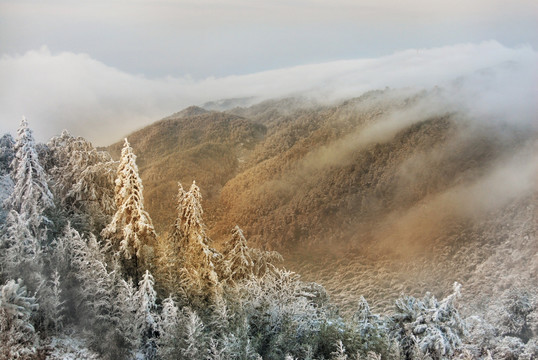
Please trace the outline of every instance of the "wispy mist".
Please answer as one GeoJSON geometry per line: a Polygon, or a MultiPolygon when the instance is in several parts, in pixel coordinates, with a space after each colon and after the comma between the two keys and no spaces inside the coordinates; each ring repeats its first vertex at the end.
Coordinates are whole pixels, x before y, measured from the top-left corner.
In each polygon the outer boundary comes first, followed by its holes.
{"type": "Polygon", "coordinates": [[[0,60],[0,132],[13,132],[22,114],[29,118],[38,139],[43,141],[66,128],[76,135],[84,136],[98,145],[108,144],[134,130],[190,105],[226,98],[253,96],[260,100],[278,97],[301,95],[324,101],[332,101],[361,95],[365,91],[387,87],[420,89],[438,86],[449,87],[453,93],[449,99],[475,112],[478,117],[489,117],[493,112],[515,121],[535,119],[537,112],[535,102],[538,55],[531,47],[509,48],[492,41],[479,44],[466,44],[430,49],[411,49],[380,58],[351,60],[301,66],[246,75],[198,80],[171,77],[154,79],[123,72],[93,59],[87,55],[67,52],[51,53],[46,47],[20,55],[4,55],[0,60]]]}

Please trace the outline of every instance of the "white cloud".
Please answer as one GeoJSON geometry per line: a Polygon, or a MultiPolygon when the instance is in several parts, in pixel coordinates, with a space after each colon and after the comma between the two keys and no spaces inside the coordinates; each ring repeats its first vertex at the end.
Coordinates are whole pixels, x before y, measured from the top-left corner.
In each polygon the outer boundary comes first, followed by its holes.
{"type": "Polygon", "coordinates": [[[529,47],[511,49],[492,41],[479,44],[466,44],[430,49],[413,49],[374,59],[350,60],[300,66],[246,75],[194,80],[187,78],[149,78],[123,72],[97,61],[87,55],[65,52],[52,54],[46,47],[20,55],[4,55],[0,60],[0,132],[14,131],[22,114],[27,115],[38,139],[43,141],[65,128],[74,134],[86,137],[99,145],[108,144],[135,130],[186,106],[224,98],[256,96],[261,99],[299,94],[305,94],[323,100],[332,100],[359,95],[368,90],[389,87],[397,88],[404,87],[427,88],[435,86],[450,86],[454,93],[451,100],[469,108],[482,118],[491,114],[529,119],[536,116],[538,110],[533,100],[537,92],[538,54],[529,47]]]}

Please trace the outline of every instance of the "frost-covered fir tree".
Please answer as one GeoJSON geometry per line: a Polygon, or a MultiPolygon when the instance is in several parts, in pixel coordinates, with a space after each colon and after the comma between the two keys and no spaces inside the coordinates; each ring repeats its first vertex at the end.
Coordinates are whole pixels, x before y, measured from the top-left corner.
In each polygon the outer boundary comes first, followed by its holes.
{"type": "Polygon", "coordinates": [[[162,310],[158,318],[157,328],[159,335],[157,339],[157,353],[159,357],[166,360],[169,359],[176,359],[180,357],[180,353],[174,343],[179,331],[180,314],[177,305],[171,296],[170,296],[164,300],[162,304],[162,310]]]}
{"type": "Polygon", "coordinates": [[[27,291],[21,280],[9,280],[6,284],[0,287],[0,359],[25,359],[34,358],[37,353],[37,348],[39,339],[30,320],[31,314],[39,308],[34,297],[28,296],[27,291]]]}
{"type": "MultiPolygon", "coordinates": [[[[208,238],[205,231],[205,225],[203,221],[203,209],[201,205],[202,197],[200,190],[195,181],[194,180],[188,192],[185,192],[179,183],[178,198],[178,215],[175,224],[175,231],[173,234],[179,235],[179,244],[184,248],[192,244],[197,244],[202,248],[209,249],[208,238]]],[[[186,254],[190,256],[195,254],[186,254]]]]}
{"type": "Polygon", "coordinates": [[[179,339],[179,343],[182,355],[182,358],[189,359],[204,359],[207,354],[207,338],[203,331],[204,325],[202,321],[195,311],[187,307],[184,311],[184,315],[185,323],[179,339]]]}
{"type": "Polygon", "coordinates": [[[202,196],[199,188],[194,181],[189,190],[185,193],[180,184],[178,199],[178,213],[170,241],[178,245],[179,257],[182,264],[185,282],[192,293],[198,293],[203,297],[215,299],[218,295],[220,291],[218,277],[215,270],[215,263],[219,255],[209,244],[210,240],[206,234],[201,203],[202,196]]]}
{"type": "Polygon", "coordinates": [[[26,219],[22,218],[17,211],[11,210],[8,215],[6,221],[3,231],[0,237],[0,259],[1,271],[0,275],[5,279],[16,278],[22,278],[25,282],[35,292],[42,280],[41,271],[42,273],[42,251],[38,240],[29,229],[26,219]]]}
{"type": "Polygon", "coordinates": [[[365,298],[361,296],[358,303],[357,309],[353,315],[351,321],[352,321],[350,341],[349,342],[353,347],[361,349],[367,356],[367,350],[374,350],[380,352],[382,352],[390,347],[390,339],[388,335],[389,331],[386,323],[386,319],[377,314],[371,312],[370,307],[365,298]]]}
{"type": "Polygon", "coordinates": [[[134,299],[135,290],[131,282],[125,281],[119,273],[119,265],[108,269],[105,253],[106,249],[102,249],[95,236],[91,235],[85,240],[74,228],[68,227],[65,232],[64,241],[71,244],[72,250],[71,271],[77,279],[79,285],[75,295],[77,304],[75,309],[76,317],[80,319],[82,326],[88,330],[88,342],[91,348],[111,359],[130,358],[138,340],[135,318],[136,311],[134,299]],[[108,341],[103,341],[104,337],[108,341]]]}
{"type": "Polygon", "coordinates": [[[53,180],[51,189],[54,195],[56,203],[60,205],[62,209],[71,219],[71,223],[79,229],[90,231],[101,230],[109,221],[115,210],[114,193],[114,183],[117,166],[117,162],[113,161],[109,153],[95,149],[90,142],[80,137],[74,137],[64,130],[60,136],[53,137],[48,143],[47,170],[53,180]]]}
{"type": "Polygon", "coordinates": [[[138,289],[134,295],[134,300],[136,308],[136,319],[135,319],[139,342],[139,347],[143,352],[146,359],[150,359],[156,357],[156,347],[155,340],[157,325],[156,312],[155,314],[157,294],[154,289],[154,281],[153,277],[147,269],[139,284],[138,289]]]}
{"type": "Polygon", "coordinates": [[[239,226],[235,226],[233,230],[231,239],[226,243],[222,252],[221,269],[222,267],[221,274],[224,279],[232,281],[232,282],[244,279],[254,273],[255,264],[250,255],[251,251],[247,245],[247,241],[242,231],[239,226]]]}
{"type": "Polygon", "coordinates": [[[398,340],[407,359],[415,359],[427,356],[433,359],[442,359],[452,356],[462,345],[461,338],[464,334],[465,325],[458,312],[455,302],[460,295],[461,284],[454,283],[454,292],[443,300],[439,301],[428,292],[421,300],[407,295],[396,300],[396,310],[391,319],[393,324],[391,334],[398,340]]]}
{"type": "Polygon", "coordinates": [[[13,192],[10,197],[5,200],[4,206],[8,209],[17,211],[19,214],[27,223],[34,236],[41,236],[39,229],[42,225],[47,223],[48,219],[43,214],[46,209],[54,207],[53,196],[48,187],[46,175],[39,161],[35,142],[31,130],[28,126],[27,120],[23,116],[18,132],[14,148],[15,150],[15,157],[12,162],[12,175],[14,183],[14,187],[13,192]]]}
{"type": "Polygon", "coordinates": [[[10,134],[4,134],[0,139],[0,176],[11,172],[11,164],[15,156],[14,147],[15,142],[13,138],[10,134]]]}
{"type": "Polygon", "coordinates": [[[61,285],[60,275],[57,270],[52,273],[51,278],[46,284],[44,284],[39,294],[40,311],[44,312],[43,316],[44,318],[44,328],[51,328],[55,332],[59,332],[62,328],[64,324],[64,314],[66,301],[63,299],[61,285]]]}
{"type": "Polygon", "coordinates": [[[108,226],[102,232],[103,236],[113,241],[117,242],[121,253],[125,259],[132,259],[132,267],[131,271],[137,280],[143,251],[143,247],[154,242],[156,235],[151,219],[148,213],[144,210],[143,187],[136,163],[136,156],[126,138],[122,152],[115,183],[115,199],[117,210],[108,226]]]}

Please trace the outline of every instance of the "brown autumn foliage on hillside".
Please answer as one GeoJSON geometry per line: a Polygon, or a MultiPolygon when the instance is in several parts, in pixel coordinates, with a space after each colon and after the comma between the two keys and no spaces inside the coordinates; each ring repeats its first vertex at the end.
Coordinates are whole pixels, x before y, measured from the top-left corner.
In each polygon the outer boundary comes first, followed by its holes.
{"type": "MultiPolygon", "coordinates": [[[[177,181],[187,184],[195,179],[202,189],[211,238],[221,241],[235,224],[241,225],[251,241],[269,248],[291,251],[297,246],[309,245],[318,250],[323,243],[330,249],[357,247],[377,241],[381,233],[390,233],[391,220],[435,195],[462,184],[469,184],[494,167],[503,158],[518,151],[530,137],[524,129],[503,129],[503,124],[471,122],[455,110],[429,105],[443,95],[439,89],[415,93],[387,89],[383,91],[373,91],[335,105],[320,105],[304,99],[271,100],[246,108],[235,108],[226,112],[208,111],[195,107],[188,108],[128,136],[135,152],[145,188],[146,205],[158,230],[167,230],[172,221],[177,181]]],[[[402,236],[418,247],[433,235],[425,230],[402,236]]],[[[119,142],[109,148],[114,157],[119,154],[119,142]]]]}
{"type": "MultiPolygon", "coordinates": [[[[195,179],[202,189],[205,201],[204,206],[211,208],[211,204],[215,202],[223,185],[239,171],[241,165],[249,155],[256,144],[263,136],[266,130],[264,126],[234,115],[217,112],[209,112],[199,108],[191,107],[127,136],[137,156],[137,161],[144,186],[145,205],[152,217],[158,231],[168,230],[175,215],[175,202],[178,181],[188,185],[195,179]]],[[[121,150],[122,142],[111,145],[108,149],[114,158],[118,158],[121,150]]]]}
{"type": "Polygon", "coordinates": [[[456,112],[409,111],[415,107],[421,108],[421,103],[429,100],[430,93],[406,95],[389,91],[373,92],[332,107],[296,110],[291,116],[285,110],[280,120],[275,120],[275,111],[263,110],[271,116],[270,121],[256,120],[269,124],[267,137],[256,148],[247,169],[229,181],[222,190],[220,205],[225,216],[216,224],[213,235],[217,238],[233,223],[241,224],[252,239],[270,247],[291,249],[296,245],[312,244],[318,250],[321,243],[333,248],[342,241],[346,247],[357,246],[375,239],[376,228],[387,216],[410,209],[434,194],[440,193],[459,184],[471,182],[494,166],[499,159],[515,152],[528,135],[523,131],[500,137],[498,128],[491,124],[470,125],[456,112]]]}

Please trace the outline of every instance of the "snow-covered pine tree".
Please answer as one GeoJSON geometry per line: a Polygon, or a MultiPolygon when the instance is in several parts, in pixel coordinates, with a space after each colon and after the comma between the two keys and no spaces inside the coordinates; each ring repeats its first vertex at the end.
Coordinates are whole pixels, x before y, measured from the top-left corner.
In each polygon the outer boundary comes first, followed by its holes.
{"type": "Polygon", "coordinates": [[[42,280],[41,272],[43,266],[41,256],[41,247],[38,241],[28,228],[27,223],[16,210],[11,210],[8,215],[6,221],[0,241],[0,259],[2,267],[2,271],[4,279],[15,278],[22,278],[27,285],[29,285],[32,291],[36,291],[42,280]]]}
{"type": "Polygon", "coordinates": [[[63,299],[60,279],[60,275],[57,270],[52,273],[50,281],[46,284],[44,284],[43,288],[40,292],[39,303],[41,304],[40,311],[44,312],[43,316],[44,318],[44,327],[47,328],[51,327],[54,332],[59,332],[62,328],[64,324],[64,314],[66,301],[63,299]]]}
{"type": "Polygon", "coordinates": [[[11,164],[15,156],[14,147],[15,142],[13,138],[10,134],[4,134],[0,139],[0,176],[7,174],[11,172],[11,164]]]}
{"type": "Polygon", "coordinates": [[[130,360],[132,352],[136,349],[139,342],[139,336],[136,319],[136,309],[135,295],[136,291],[131,279],[127,281],[120,277],[117,277],[114,286],[114,300],[112,301],[113,309],[112,316],[114,320],[114,328],[108,330],[114,332],[114,336],[117,340],[118,346],[120,346],[130,360]]]}
{"type": "Polygon", "coordinates": [[[20,278],[18,281],[12,280],[7,281],[5,285],[0,286],[0,359],[28,359],[36,357],[37,349],[39,339],[30,320],[32,313],[39,308],[35,298],[27,295],[27,291],[20,278]]]}
{"type": "Polygon", "coordinates": [[[73,256],[72,261],[72,266],[74,275],[80,284],[78,295],[79,305],[78,311],[84,314],[82,317],[90,323],[99,321],[105,323],[113,323],[114,319],[109,316],[113,313],[114,283],[112,275],[108,273],[104,255],[95,237],[91,235],[88,239],[84,239],[77,231],[70,227],[67,227],[65,234],[67,241],[71,242],[73,256]]]}
{"type": "Polygon", "coordinates": [[[91,235],[86,239],[79,234],[76,230],[68,226],[66,229],[63,241],[69,244],[71,256],[71,270],[79,284],[75,294],[76,299],[75,318],[80,319],[82,326],[88,331],[88,342],[91,348],[102,354],[106,354],[107,358],[119,359],[130,358],[137,342],[137,335],[135,317],[136,311],[134,299],[135,290],[131,281],[125,281],[119,273],[118,265],[109,270],[105,255],[106,248],[102,249],[95,236],[91,235]],[[103,341],[104,337],[108,341],[103,341]]]}
{"type": "MultiPolygon", "coordinates": [[[[178,215],[174,225],[170,242],[178,244],[180,255],[180,260],[185,271],[180,272],[186,275],[185,283],[200,289],[203,296],[214,301],[219,296],[220,292],[218,277],[215,270],[215,261],[220,256],[217,252],[209,246],[210,240],[206,234],[201,203],[202,196],[199,189],[194,180],[189,190],[185,193],[180,184],[178,198],[178,215]]],[[[197,289],[193,289],[195,294],[197,289]]]]}
{"type": "Polygon", "coordinates": [[[390,339],[388,335],[389,330],[386,324],[386,319],[377,314],[372,313],[368,304],[365,298],[361,296],[358,303],[357,309],[352,317],[352,330],[349,342],[350,345],[361,350],[366,355],[370,351],[382,352],[390,347],[390,339]]]}
{"type": "Polygon", "coordinates": [[[157,321],[155,312],[157,295],[154,289],[154,281],[153,277],[147,269],[139,284],[138,289],[134,295],[134,300],[136,308],[136,316],[135,320],[138,333],[139,347],[143,352],[146,359],[153,359],[156,355],[156,347],[155,340],[157,325],[157,321]]]}
{"type": "Polygon", "coordinates": [[[188,359],[204,359],[207,354],[207,338],[203,331],[204,325],[202,321],[195,311],[187,307],[184,311],[185,322],[181,336],[178,340],[183,358],[188,359]]]}
{"type": "Polygon", "coordinates": [[[74,137],[64,130],[60,136],[53,137],[47,144],[49,151],[47,164],[49,164],[47,170],[53,180],[51,189],[56,201],[71,219],[72,223],[78,228],[90,231],[101,230],[109,221],[115,210],[114,193],[114,183],[117,166],[117,162],[113,161],[109,153],[95,149],[90,142],[81,137],[74,137]]]}
{"type": "Polygon", "coordinates": [[[299,275],[290,271],[276,269],[275,272],[268,273],[260,278],[252,276],[239,284],[240,296],[243,303],[244,311],[248,314],[250,326],[258,331],[257,341],[261,344],[263,349],[259,353],[265,358],[282,358],[282,354],[299,355],[300,347],[306,346],[321,330],[321,322],[319,318],[320,313],[313,302],[314,295],[306,291],[304,283],[300,281],[299,275]]]}
{"type": "Polygon", "coordinates": [[[170,359],[170,360],[179,358],[180,356],[179,352],[174,343],[177,336],[178,336],[180,316],[179,310],[171,295],[164,300],[162,304],[162,310],[158,320],[157,327],[159,335],[157,339],[157,353],[159,357],[166,360],[170,359]]]}
{"type": "Polygon", "coordinates": [[[222,253],[222,258],[220,262],[221,266],[220,274],[224,280],[228,280],[233,282],[241,280],[249,276],[254,273],[255,265],[250,255],[251,251],[247,245],[247,241],[241,229],[236,225],[232,231],[232,237],[224,246],[222,253]]]}
{"type": "MultiPolygon", "coordinates": [[[[209,240],[205,231],[205,225],[203,221],[203,209],[201,205],[202,197],[200,190],[195,181],[194,180],[188,192],[185,192],[179,183],[178,198],[178,215],[175,224],[175,228],[172,234],[178,236],[180,246],[184,248],[191,246],[191,243],[196,244],[203,248],[209,248],[209,240]]],[[[186,254],[190,256],[195,254],[186,254]]]]}
{"type": "Polygon", "coordinates": [[[143,187],[136,163],[136,157],[127,139],[126,138],[122,152],[115,183],[115,199],[117,210],[108,226],[102,232],[102,236],[118,243],[120,252],[126,260],[132,259],[132,263],[131,268],[126,269],[138,280],[139,267],[142,265],[141,260],[143,245],[153,244],[156,234],[149,214],[144,210],[143,187]]]}
{"type": "Polygon", "coordinates": [[[43,237],[39,228],[49,220],[42,214],[46,209],[54,207],[53,196],[48,187],[46,175],[39,161],[35,142],[31,130],[28,126],[27,120],[23,117],[18,131],[18,135],[14,146],[15,152],[15,157],[12,162],[12,175],[14,182],[14,186],[13,193],[5,200],[4,205],[8,209],[17,211],[27,224],[30,230],[35,237],[43,237]]]}
{"type": "Polygon", "coordinates": [[[177,214],[176,219],[169,233],[163,234],[158,236],[155,248],[156,258],[156,266],[155,277],[159,286],[159,291],[165,294],[174,294],[174,296],[184,297],[186,283],[190,281],[186,275],[187,271],[183,266],[185,262],[185,249],[187,245],[187,240],[182,232],[181,225],[181,217],[184,199],[187,193],[179,182],[178,184],[178,190],[176,210],[177,214]]]}
{"type": "Polygon", "coordinates": [[[427,356],[436,360],[452,356],[462,345],[461,337],[464,335],[465,322],[460,318],[455,302],[460,295],[461,284],[454,283],[454,292],[440,302],[428,292],[422,300],[409,296],[403,296],[396,301],[396,311],[391,317],[392,323],[391,336],[398,340],[407,359],[415,359],[427,356]]]}

